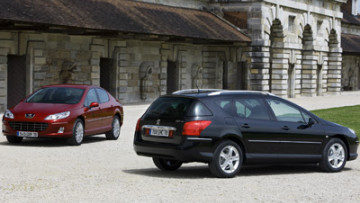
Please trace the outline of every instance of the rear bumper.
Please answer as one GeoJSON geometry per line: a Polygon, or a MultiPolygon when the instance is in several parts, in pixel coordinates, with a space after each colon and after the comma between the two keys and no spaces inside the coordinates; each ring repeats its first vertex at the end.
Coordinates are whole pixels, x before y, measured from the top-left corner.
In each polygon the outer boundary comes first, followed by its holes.
{"type": "Polygon", "coordinates": [[[140,140],[134,140],[134,149],[137,154],[143,156],[155,157],[178,160],[185,162],[211,162],[213,155],[212,148],[212,144],[213,140],[210,138],[198,138],[186,137],[183,143],[179,145],[176,145],[164,143],[152,142],[140,140]]]}

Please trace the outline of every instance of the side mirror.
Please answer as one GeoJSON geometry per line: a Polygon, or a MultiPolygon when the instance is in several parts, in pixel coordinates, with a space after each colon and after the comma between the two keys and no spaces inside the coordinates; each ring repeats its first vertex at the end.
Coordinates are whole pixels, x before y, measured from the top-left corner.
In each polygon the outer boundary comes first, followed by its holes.
{"type": "Polygon", "coordinates": [[[310,127],[315,124],[315,120],[313,118],[309,118],[307,125],[309,127],[310,127]]]}
{"type": "Polygon", "coordinates": [[[92,102],[89,107],[91,108],[98,107],[99,107],[99,103],[97,102],[92,102]]]}
{"type": "Polygon", "coordinates": [[[298,129],[305,129],[310,127],[316,123],[314,119],[313,118],[309,118],[308,122],[305,124],[299,126],[298,129]]]}

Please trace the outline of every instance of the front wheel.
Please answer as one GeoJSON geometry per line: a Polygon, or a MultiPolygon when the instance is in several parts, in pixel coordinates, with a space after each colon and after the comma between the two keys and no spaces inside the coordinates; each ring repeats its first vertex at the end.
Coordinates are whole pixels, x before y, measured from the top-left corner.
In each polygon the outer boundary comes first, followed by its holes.
{"type": "Polygon", "coordinates": [[[77,119],[74,124],[73,131],[73,136],[68,140],[70,145],[81,145],[81,144],[83,140],[84,134],[84,128],[83,121],[81,119],[77,119]]]}
{"type": "Polygon", "coordinates": [[[11,136],[6,136],[8,142],[13,144],[20,143],[23,139],[23,137],[11,136]]]}
{"type": "Polygon", "coordinates": [[[235,176],[240,171],[243,161],[243,152],[238,144],[230,140],[226,140],[218,144],[218,145],[215,150],[213,159],[212,160],[209,164],[209,168],[211,173],[217,177],[222,178],[231,178],[235,176]]]}
{"type": "Polygon", "coordinates": [[[120,126],[120,121],[118,116],[114,116],[114,118],[112,124],[112,129],[108,132],[105,134],[107,139],[110,140],[117,140],[120,135],[121,125],[120,126]]]}
{"type": "Polygon", "coordinates": [[[322,159],[319,165],[321,169],[327,172],[336,172],[341,171],[344,167],[346,163],[347,157],[347,150],[346,146],[342,140],[337,138],[333,138],[328,142],[323,151],[322,155],[322,159]]]}
{"type": "Polygon", "coordinates": [[[160,169],[164,171],[172,171],[176,170],[181,167],[182,163],[181,161],[166,159],[159,158],[153,157],[153,161],[156,166],[160,169]]]}

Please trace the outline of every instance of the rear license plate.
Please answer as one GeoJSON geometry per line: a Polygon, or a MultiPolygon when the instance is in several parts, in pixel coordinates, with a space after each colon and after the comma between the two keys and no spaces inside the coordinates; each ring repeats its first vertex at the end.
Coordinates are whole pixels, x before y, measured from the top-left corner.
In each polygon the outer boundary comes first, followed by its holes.
{"type": "Polygon", "coordinates": [[[149,135],[154,136],[168,137],[169,135],[169,130],[163,128],[157,127],[154,127],[150,128],[150,130],[149,135]]]}
{"type": "Polygon", "coordinates": [[[38,137],[38,132],[34,132],[22,131],[17,131],[16,135],[19,137],[27,137],[34,138],[38,137]]]}

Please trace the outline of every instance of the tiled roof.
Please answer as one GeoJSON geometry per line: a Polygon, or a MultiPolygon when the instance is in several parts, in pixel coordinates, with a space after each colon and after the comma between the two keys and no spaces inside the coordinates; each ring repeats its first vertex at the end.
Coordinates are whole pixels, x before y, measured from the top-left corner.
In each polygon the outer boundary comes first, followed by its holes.
{"type": "Polygon", "coordinates": [[[359,54],[360,54],[360,43],[359,45],[360,39],[360,35],[343,34],[342,32],[341,37],[341,45],[344,53],[359,54]]]}
{"type": "Polygon", "coordinates": [[[88,29],[114,31],[125,33],[135,33],[192,38],[238,42],[250,41],[250,38],[235,28],[214,15],[206,11],[167,6],[156,4],[125,0],[2,0],[0,3],[0,22],[7,22],[34,23],[42,25],[52,25],[88,29]]]}

